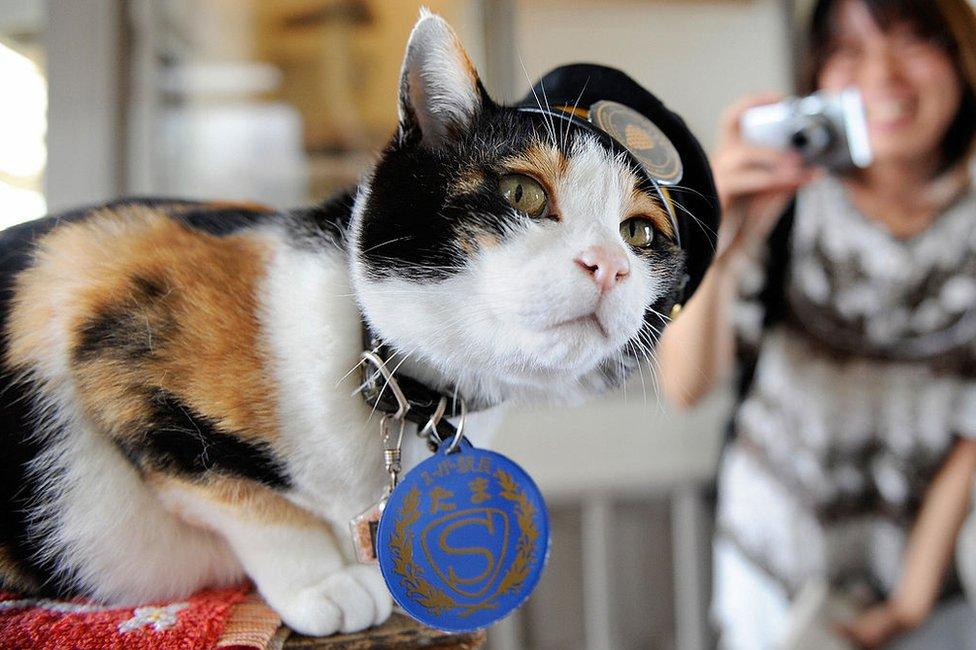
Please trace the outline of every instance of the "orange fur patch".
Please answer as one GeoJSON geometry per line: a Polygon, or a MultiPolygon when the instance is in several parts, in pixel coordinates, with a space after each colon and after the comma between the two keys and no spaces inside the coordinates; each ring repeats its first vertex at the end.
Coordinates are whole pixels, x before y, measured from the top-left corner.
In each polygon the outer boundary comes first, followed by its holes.
{"type": "Polygon", "coordinates": [[[636,216],[645,216],[652,220],[656,227],[670,238],[674,236],[672,224],[665,207],[661,205],[660,199],[656,197],[638,189],[636,185],[637,181],[635,176],[634,181],[634,188],[630,195],[624,219],[636,216]]]}
{"type": "Polygon", "coordinates": [[[465,229],[466,237],[460,239],[458,243],[460,250],[466,254],[473,254],[480,250],[498,245],[501,241],[496,233],[480,230],[470,227],[465,229]]]}
{"type": "Polygon", "coordinates": [[[453,47],[459,59],[461,65],[468,77],[473,87],[476,85],[479,79],[477,71],[474,65],[456,34],[451,30],[451,38],[453,47]]]}
{"type": "MultiPolygon", "coordinates": [[[[219,200],[217,201],[209,201],[203,204],[203,209],[222,210],[237,210],[259,214],[272,214],[276,212],[274,208],[259,203],[246,201],[237,201],[219,200]]],[[[189,205],[185,211],[199,209],[200,206],[189,205]]]]}
{"type": "Polygon", "coordinates": [[[89,416],[107,433],[118,435],[138,424],[148,411],[144,389],[158,387],[174,395],[223,429],[254,440],[274,439],[277,433],[276,408],[259,330],[256,292],[271,250],[260,234],[246,232],[220,237],[189,229],[157,210],[137,205],[97,211],[83,221],[62,225],[40,240],[34,265],[18,276],[9,324],[10,341],[7,363],[23,369],[68,363],[82,404],[89,416]],[[132,360],[110,350],[84,357],[84,329],[104,314],[120,314],[128,325],[125,335],[149,352],[132,360]],[[154,284],[156,292],[140,296],[139,282],[154,284]],[[145,341],[139,339],[141,322],[145,321],[145,341]]]}
{"type": "Polygon", "coordinates": [[[528,175],[539,181],[545,189],[550,202],[550,213],[559,216],[558,199],[555,189],[558,185],[561,176],[566,173],[568,166],[568,158],[554,145],[540,142],[536,142],[519,154],[505,159],[502,162],[508,173],[520,173],[528,175]]]}

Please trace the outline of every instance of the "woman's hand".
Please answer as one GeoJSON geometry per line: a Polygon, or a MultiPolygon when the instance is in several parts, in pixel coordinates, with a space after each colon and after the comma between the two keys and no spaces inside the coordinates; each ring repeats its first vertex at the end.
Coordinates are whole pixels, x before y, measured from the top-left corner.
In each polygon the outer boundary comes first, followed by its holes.
{"type": "Polygon", "coordinates": [[[782,95],[768,93],[745,97],[725,111],[721,120],[719,145],[712,159],[712,165],[724,215],[719,235],[718,255],[734,258],[751,253],[764,241],[798,188],[814,179],[817,171],[805,165],[801,156],[795,152],[758,147],[742,139],[740,120],[744,112],[750,108],[782,100],[782,95]]]}
{"type": "Polygon", "coordinates": [[[889,600],[867,610],[852,621],[840,626],[840,632],[863,648],[876,648],[900,633],[919,627],[929,615],[938,596],[963,521],[970,511],[971,491],[976,470],[976,439],[962,437],[953,446],[926,492],[918,516],[909,536],[900,580],[889,600]]]}
{"type": "Polygon", "coordinates": [[[869,608],[857,616],[853,621],[839,625],[839,631],[842,636],[861,648],[870,649],[881,647],[899,635],[917,626],[920,621],[911,620],[901,613],[896,603],[889,600],[869,608]]]}

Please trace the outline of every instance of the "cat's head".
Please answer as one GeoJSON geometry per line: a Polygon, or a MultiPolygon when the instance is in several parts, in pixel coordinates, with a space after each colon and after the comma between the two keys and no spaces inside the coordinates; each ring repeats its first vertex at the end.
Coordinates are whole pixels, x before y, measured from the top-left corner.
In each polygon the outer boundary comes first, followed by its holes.
{"type": "MultiPolygon", "coordinates": [[[[491,401],[519,394],[561,393],[616,384],[649,352],[673,307],[698,280],[708,262],[717,213],[706,217],[705,230],[697,231],[681,223],[680,204],[669,213],[666,194],[650,183],[636,158],[575,119],[555,119],[539,93],[539,112],[497,105],[488,95],[461,44],[447,23],[436,15],[424,14],[411,33],[401,75],[398,130],[358,193],[351,226],[353,287],[370,327],[401,354],[433,368],[468,395],[491,401]],[[690,250],[697,256],[690,284],[686,261],[690,250]]],[[[588,104],[593,92],[582,82],[571,93],[588,104]]],[[[705,162],[706,200],[715,192],[705,162]]],[[[597,67],[577,66],[578,70],[605,71],[597,67]]]]}

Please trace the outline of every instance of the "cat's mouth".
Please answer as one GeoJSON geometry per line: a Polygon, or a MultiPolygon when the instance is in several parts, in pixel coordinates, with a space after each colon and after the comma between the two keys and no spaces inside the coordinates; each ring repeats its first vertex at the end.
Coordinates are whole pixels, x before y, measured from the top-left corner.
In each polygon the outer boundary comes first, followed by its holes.
{"type": "Polygon", "coordinates": [[[595,312],[589,314],[573,318],[558,323],[549,328],[555,330],[570,327],[574,327],[595,328],[604,339],[609,340],[610,336],[595,312]]]}

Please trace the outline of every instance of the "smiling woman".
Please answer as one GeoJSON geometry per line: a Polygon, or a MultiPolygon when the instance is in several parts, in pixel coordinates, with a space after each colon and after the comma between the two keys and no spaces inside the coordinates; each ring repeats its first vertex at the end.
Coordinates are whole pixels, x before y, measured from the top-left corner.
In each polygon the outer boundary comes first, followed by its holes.
{"type": "Polygon", "coordinates": [[[803,91],[838,90],[854,85],[860,89],[864,97],[873,150],[880,159],[899,158],[947,167],[969,154],[976,129],[976,45],[970,32],[973,28],[972,10],[962,1],[913,2],[909,1],[874,0],[865,2],[821,2],[812,19],[809,60],[802,84],[803,91]],[[898,65],[878,71],[876,62],[890,56],[898,65]]]}
{"type": "Polygon", "coordinates": [[[757,148],[741,138],[740,117],[751,106],[777,101],[770,95],[747,98],[725,113],[721,143],[713,161],[725,212],[717,258],[700,291],[665,334],[660,349],[664,391],[677,404],[693,404],[739,361],[739,400],[719,474],[714,609],[727,648],[780,648],[797,619],[791,607],[813,592],[856,602],[848,619],[828,619],[829,605],[821,602],[812,628],[793,629],[794,638],[834,634],[841,626],[855,642],[872,648],[901,634],[902,647],[960,647],[947,639],[976,639],[976,621],[962,598],[948,559],[969,498],[966,488],[947,499],[944,485],[969,485],[976,438],[976,197],[971,166],[976,128],[976,16],[967,0],[820,0],[813,9],[804,91],[858,89],[864,97],[874,163],[866,169],[834,175],[806,167],[798,154],[757,148]]]}

